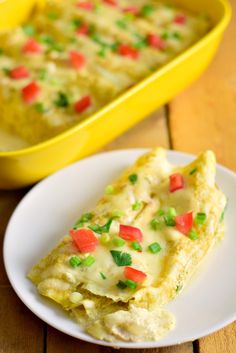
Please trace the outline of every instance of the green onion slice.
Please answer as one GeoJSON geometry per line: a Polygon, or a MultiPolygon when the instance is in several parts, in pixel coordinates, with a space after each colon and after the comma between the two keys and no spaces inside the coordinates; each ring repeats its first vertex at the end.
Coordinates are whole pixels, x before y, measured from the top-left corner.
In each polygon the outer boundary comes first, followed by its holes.
{"type": "Polygon", "coordinates": [[[159,253],[161,250],[162,249],[159,243],[155,242],[151,244],[148,246],[149,251],[153,254],[159,253]]]}

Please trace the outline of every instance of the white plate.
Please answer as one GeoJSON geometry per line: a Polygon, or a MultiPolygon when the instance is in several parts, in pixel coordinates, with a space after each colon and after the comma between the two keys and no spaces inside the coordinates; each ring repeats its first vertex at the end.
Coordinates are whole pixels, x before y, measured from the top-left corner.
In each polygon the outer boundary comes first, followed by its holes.
{"type": "MultiPolygon", "coordinates": [[[[25,196],[16,209],[10,221],[6,232],[4,246],[4,257],[5,265],[9,279],[14,289],[23,302],[39,317],[50,325],[65,333],[83,340],[112,347],[110,343],[99,341],[84,333],[72,319],[62,310],[50,301],[45,299],[38,294],[35,287],[26,277],[27,271],[50,251],[74,223],[80,214],[89,210],[103,193],[104,187],[108,184],[139,156],[147,150],[141,149],[130,149],[132,150],[115,151],[96,155],[76,163],[54,174],[37,185],[25,196]]],[[[217,182],[229,199],[226,217],[227,229],[226,236],[222,243],[211,251],[200,270],[191,283],[168,307],[177,317],[177,327],[159,342],[128,343],[121,342],[115,346],[131,348],[147,348],[173,345],[199,338],[215,331],[232,322],[236,317],[236,282],[234,276],[236,272],[236,218],[235,214],[236,206],[236,175],[222,166],[217,166],[217,182]]],[[[182,153],[169,151],[168,156],[170,161],[175,164],[185,164],[191,161],[194,157],[182,153]]]]}

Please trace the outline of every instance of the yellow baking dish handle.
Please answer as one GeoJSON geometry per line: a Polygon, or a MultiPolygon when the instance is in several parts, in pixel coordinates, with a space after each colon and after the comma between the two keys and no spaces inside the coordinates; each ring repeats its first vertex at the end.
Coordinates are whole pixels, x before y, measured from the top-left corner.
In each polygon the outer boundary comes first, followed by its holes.
{"type": "Polygon", "coordinates": [[[10,29],[16,26],[25,21],[35,7],[41,8],[45,5],[45,0],[0,0],[0,30],[3,30],[10,29]]]}

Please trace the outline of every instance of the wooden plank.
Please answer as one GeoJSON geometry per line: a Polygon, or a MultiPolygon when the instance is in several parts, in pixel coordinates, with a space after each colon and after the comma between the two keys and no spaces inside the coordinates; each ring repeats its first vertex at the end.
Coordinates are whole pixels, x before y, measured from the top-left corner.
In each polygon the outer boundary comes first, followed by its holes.
{"type": "MultiPolygon", "coordinates": [[[[0,215],[1,219],[0,224],[0,247],[2,248],[3,244],[3,240],[6,227],[10,217],[14,209],[17,205],[18,203],[25,193],[24,189],[18,191],[0,191],[0,215]]],[[[6,275],[2,256],[0,256],[0,284],[5,284],[9,283],[8,279],[6,275]]]]}
{"type": "MultiPolygon", "coordinates": [[[[215,151],[218,161],[236,171],[236,153],[235,149],[236,133],[235,115],[236,113],[236,72],[235,68],[236,58],[236,16],[234,15],[232,23],[227,31],[222,44],[216,58],[205,74],[190,88],[176,98],[170,105],[170,124],[172,143],[175,149],[189,152],[196,153],[209,148],[215,151]]],[[[233,324],[218,332],[209,336],[199,340],[199,353],[236,353],[236,323],[233,324]]],[[[236,0],[231,0],[234,13],[236,13],[236,0]]]]}
{"type": "Polygon", "coordinates": [[[1,308],[0,313],[0,353],[43,353],[43,323],[35,316],[29,310],[18,298],[10,287],[1,285],[0,288],[1,308]]]}
{"type": "Polygon", "coordinates": [[[169,141],[168,130],[166,122],[165,113],[165,108],[163,107],[149,117],[144,120],[121,136],[116,139],[102,149],[106,151],[117,149],[133,148],[144,147],[149,147],[160,146],[164,147],[169,148],[169,141]]]}
{"type": "MultiPolygon", "coordinates": [[[[173,144],[175,149],[196,153],[209,148],[215,151],[220,162],[236,171],[236,154],[235,150],[236,132],[235,116],[236,112],[236,71],[235,67],[236,59],[236,15],[227,31],[219,51],[214,61],[210,66],[206,73],[190,88],[173,100],[170,105],[170,125],[173,144]]],[[[236,0],[231,0],[235,14],[236,8],[236,0]]]]}
{"type": "Polygon", "coordinates": [[[236,351],[236,323],[234,323],[230,325],[214,334],[208,336],[200,340],[199,341],[199,353],[235,353],[236,351]]]}

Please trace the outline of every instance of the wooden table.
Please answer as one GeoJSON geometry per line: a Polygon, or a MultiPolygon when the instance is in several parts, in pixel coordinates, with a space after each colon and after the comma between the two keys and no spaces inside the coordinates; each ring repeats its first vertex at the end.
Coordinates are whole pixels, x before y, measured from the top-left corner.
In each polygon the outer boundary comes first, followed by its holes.
{"type": "MultiPolygon", "coordinates": [[[[211,149],[215,151],[219,162],[236,171],[236,17],[229,28],[216,58],[202,78],[171,102],[168,106],[164,107],[134,128],[107,146],[105,150],[134,147],[150,147],[159,145],[169,148],[194,153],[207,149],[211,149]]],[[[25,307],[17,297],[12,289],[6,276],[1,256],[0,261],[0,353],[115,353],[113,349],[88,344],[65,335],[47,325],[40,320],[25,307]]],[[[236,322],[223,329],[200,340],[173,347],[149,350],[153,353],[236,353],[236,322]]],[[[14,209],[27,190],[18,191],[0,191],[0,238],[3,239],[6,225],[14,209]]],[[[232,4],[236,12],[236,0],[232,0],[232,4]]],[[[128,353],[127,349],[121,349],[120,353],[128,353]]],[[[140,353],[144,350],[134,350],[133,353],[140,353]]]]}

